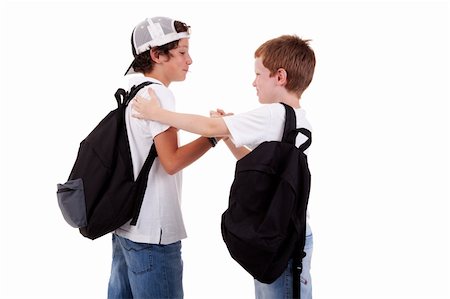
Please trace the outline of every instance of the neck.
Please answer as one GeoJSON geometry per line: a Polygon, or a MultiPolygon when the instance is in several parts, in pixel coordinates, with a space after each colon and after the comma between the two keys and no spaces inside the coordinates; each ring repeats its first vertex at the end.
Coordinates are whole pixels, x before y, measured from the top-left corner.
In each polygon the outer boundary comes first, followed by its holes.
{"type": "Polygon", "coordinates": [[[281,99],[280,102],[284,103],[294,108],[300,108],[300,99],[296,94],[292,93],[287,93],[289,94],[285,94],[281,99]]]}
{"type": "Polygon", "coordinates": [[[144,73],[144,76],[153,78],[158,80],[162,83],[167,87],[170,85],[171,81],[166,78],[167,77],[163,74],[155,70],[153,70],[150,72],[144,73]]]}

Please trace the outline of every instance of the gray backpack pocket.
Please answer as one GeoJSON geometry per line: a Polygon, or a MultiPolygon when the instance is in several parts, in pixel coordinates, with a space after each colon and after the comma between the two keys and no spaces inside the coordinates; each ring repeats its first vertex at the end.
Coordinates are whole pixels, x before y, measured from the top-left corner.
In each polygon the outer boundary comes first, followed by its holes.
{"type": "Polygon", "coordinates": [[[87,226],[86,208],[84,191],[83,182],[81,178],[80,179],[70,180],[63,184],[57,184],[57,197],[59,206],[64,218],[68,224],[75,228],[79,228],[87,226]]]}

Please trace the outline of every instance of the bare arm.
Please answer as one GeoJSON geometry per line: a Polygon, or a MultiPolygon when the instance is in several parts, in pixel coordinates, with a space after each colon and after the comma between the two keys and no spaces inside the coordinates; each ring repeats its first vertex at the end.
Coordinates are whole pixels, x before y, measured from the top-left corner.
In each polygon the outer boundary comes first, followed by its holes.
{"type": "Polygon", "coordinates": [[[211,148],[211,144],[206,137],[201,137],[191,142],[180,147],[178,147],[177,129],[170,126],[170,128],[154,137],[154,140],[160,163],[168,174],[172,175],[186,167],[198,159],[211,148]]]}
{"type": "MultiPolygon", "coordinates": [[[[236,147],[229,137],[223,137],[222,139],[225,143],[229,149],[230,151],[235,157],[238,160],[242,158],[250,152],[251,150],[247,148],[244,146],[240,147],[236,147]]],[[[221,109],[217,109],[217,111],[210,111],[210,116],[213,118],[218,118],[229,115],[233,115],[233,113],[225,113],[225,111],[221,109]]]]}
{"type": "Polygon", "coordinates": [[[241,147],[236,147],[232,141],[227,137],[223,139],[223,140],[231,152],[235,157],[238,160],[242,158],[248,154],[251,150],[243,146],[241,147]]]}
{"type": "Polygon", "coordinates": [[[132,116],[139,118],[156,121],[167,124],[173,127],[204,136],[209,137],[224,137],[229,136],[230,133],[223,119],[219,118],[211,118],[198,115],[172,112],[161,108],[156,95],[152,88],[148,89],[151,98],[150,102],[137,96],[133,101],[133,109],[139,113],[132,116]]]}

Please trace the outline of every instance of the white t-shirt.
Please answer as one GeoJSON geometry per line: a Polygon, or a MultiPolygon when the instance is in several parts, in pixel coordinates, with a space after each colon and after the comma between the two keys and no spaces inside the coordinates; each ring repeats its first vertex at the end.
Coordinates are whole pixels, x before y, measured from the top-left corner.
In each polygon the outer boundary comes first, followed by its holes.
{"type": "MultiPolygon", "coordinates": [[[[265,141],[281,141],[283,134],[285,119],[285,107],[277,102],[272,104],[265,104],[258,108],[245,113],[228,116],[223,118],[231,134],[231,139],[237,147],[246,146],[252,149],[256,148],[258,145],[265,141]]],[[[306,117],[305,109],[300,108],[294,109],[296,116],[296,128],[305,128],[311,131],[311,126],[306,117]]],[[[298,133],[296,141],[296,147],[307,141],[307,137],[300,133],[298,133]]],[[[305,153],[307,154],[307,149],[305,153]]]]}
{"type": "MultiPolygon", "coordinates": [[[[147,186],[136,227],[127,223],[115,231],[115,233],[134,242],[154,244],[170,244],[180,240],[186,238],[186,233],[181,210],[182,172],[180,171],[173,175],[169,175],[165,170],[156,157],[149,174],[147,186]]],[[[159,134],[167,130],[169,126],[158,122],[143,120],[132,117],[133,112],[131,103],[126,110],[126,123],[133,165],[134,174],[136,178],[146,159],[153,142],[153,138],[159,134]]],[[[159,84],[152,84],[141,89],[137,94],[149,100],[147,89],[150,87],[154,89],[160,100],[161,106],[165,109],[175,112],[175,98],[171,91],[156,79],[142,76],[130,78],[130,86],[139,84],[145,81],[151,81],[159,84]]]]}

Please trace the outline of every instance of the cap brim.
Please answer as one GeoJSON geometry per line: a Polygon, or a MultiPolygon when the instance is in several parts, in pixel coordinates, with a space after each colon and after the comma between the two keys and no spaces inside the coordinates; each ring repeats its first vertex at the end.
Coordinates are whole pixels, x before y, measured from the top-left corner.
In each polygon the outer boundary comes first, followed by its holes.
{"type": "Polygon", "coordinates": [[[134,63],[135,59],[134,59],[125,73],[124,76],[132,74],[136,74],[136,72],[135,72],[133,67],[132,67],[134,63]]]}

